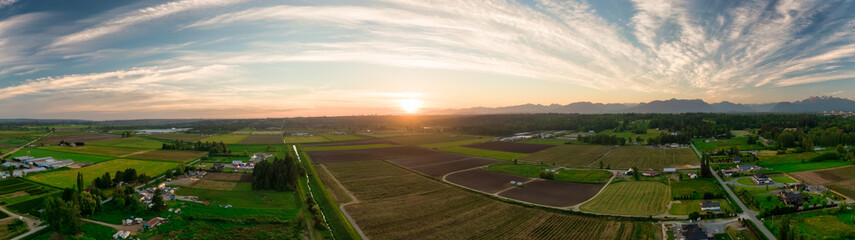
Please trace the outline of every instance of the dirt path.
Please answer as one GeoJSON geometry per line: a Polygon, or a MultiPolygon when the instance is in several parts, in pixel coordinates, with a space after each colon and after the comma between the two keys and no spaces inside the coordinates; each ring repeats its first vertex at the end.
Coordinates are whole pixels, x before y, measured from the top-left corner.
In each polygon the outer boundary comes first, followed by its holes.
{"type": "Polygon", "coordinates": [[[139,151],[123,155],[122,155],[118,157],[122,158],[138,154],[140,154],[152,151],[154,150],[142,150],[144,151],[139,151]]]}
{"type": "Polygon", "coordinates": [[[32,141],[25,144],[6,153],[2,155],[0,155],[0,159],[5,158],[26,147],[27,146],[32,144],[37,141],[42,139],[43,138],[48,136],[54,132],[50,132],[32,141]]]}
{"type": "Polygon", "coordinates": [[[587,165],[585,166],[590,166],[596,162],[600,159],[608,154],[617,148],[617,146],[613,146],[610,150],[594,159],[594,160],[587,165]]]}
{"type": "Polygon", "coordinates": [[[29,230],[28,232],[18,236],[14,238],[12,238],[13,240],[22,239],[25,237],[35,233],[47,227],[45,226],[38,226],[42,223],[38,220],[29,218],[29,217],[22,216],[9,211],[3,207],[0,207],[0,210],[10,216],[9,218],[15,218],[20,219],[26,223],[29,230]]]}
{"type": "MultiPolygon", "coordinates": [[[[499,194],[512,189],[517,188],[516,186],[512,186],[500,191],[493,194],[491,195],[498,196],[499,196],[499,194]]],[[[524,185],[538,180],[540,179],[535,178],[531,178],[533,179],[527,180],[527,181],[522,184],[524,185]]],[[[521,200],[517,200],[515,201],[519,201],[521,200]]]]}
{"type": "Polygon", "coordinates": [[[612,182],[617,176],[617,174],[621,174],[619,170],[607,170],[613,174],[613,175],[605,185],[593,196],[587,200],[583,202],[569,207],[568,209],[570,209],[576,211],[581,211],[580,206],[590,201],[600,195],[612,182]]]}
{"type": "Polygon", "coordinates": [[[141,229],[142,231],[142,225],[140,225],[140,224],[127,226],[123,225],[116,225],[102,222],[84,218],[81,218],[82,221],[101,225],[109,227],[117,230],[118,231],[129,231],[133,233],[140,232],[141,229]]]}
{"type": "Polygon", "coordinates": [[[339,205],[343,205],[347,204],[347,205],[359,203],[360,202],[351,191],[343,186],[337,178],[333,175],[329,171],[325,166],[324,164],[319,164],[318,166],[326,172],[326,174],[330,176],[333,181],[337,184],[339,188],[343,190],[351,199],[351,201],[344,203],[343,203],[339,205]]]}

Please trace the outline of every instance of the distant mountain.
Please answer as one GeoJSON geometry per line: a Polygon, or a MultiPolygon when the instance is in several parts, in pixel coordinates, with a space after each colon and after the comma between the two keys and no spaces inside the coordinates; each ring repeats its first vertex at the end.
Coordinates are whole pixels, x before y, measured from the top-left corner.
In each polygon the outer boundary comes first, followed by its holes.
{"type": "Polygon", "coordinates": [[[824,97],[811,97],[802,101],[759,104],[742,104],[725,101],[711,104],[699,99],[681,99],[659,100],[636,104],[609,104],[585,102],[577,102],[566,105],[554,104],[549,105],[529,104],[495,108],[483,107],[461,109],[439,110],[430,112],[427,114],[444,114],[467,115],[490,114],[522,114],[545,113],[567,113],[590,114],[617,113],[695,113],[699,112],[720,113],[764,113],[768,112],[775,113],[802,113],[832,111],[855,111],[855,101],[848,99],[823,96],[824,97]]]}
{"type": "Polygon", "coordinates": [[[771,112],[790,113],[805,113],[812,112],[835,111],[855,111],[855,101],[850,99],[831,97],[833,96],[822,96],[818,97],[814,96],[804,100],[793,102],[784,102],[777,104],[773,109],[772,107],[771,112]]]}
{"type": "Polygon", "coordinates": [[[698,112],[716,112],[716,109],[711,105],[699,99],[690,100],[674,99],[661,101],[659,100],[647,103],[643,103],[621,112],[642,113],[675,113],[698,112]]]}

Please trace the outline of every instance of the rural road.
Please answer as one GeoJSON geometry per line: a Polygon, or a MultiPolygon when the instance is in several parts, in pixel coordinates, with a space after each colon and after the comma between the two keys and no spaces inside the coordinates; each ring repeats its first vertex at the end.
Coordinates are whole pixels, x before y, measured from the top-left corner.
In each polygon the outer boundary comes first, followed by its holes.
{"type": "Polygon", "coordinates": [[[47,226],[37,226],[41,224],[41,222],[40,221],[19,215],[9,211],[3,207],[0,207],[0,211],[4,212],[5,213],[11,217],[20,219],[24,221],[27,225],[28,229],[30,229],[28,232],[13,238],[13,240],[22,239],[27,236],[28,236],[45,228],[47,226]]]}
{"type": "Polygon", "coordinates": [[[0,155],[0,159],[2,159],[7,157],[22,149],[31,144],[53,133],[52,131],[30,142],[8,152],[2,155],[0,155]]]}
{"type": "Polygon", "coordinates": [[[118,231],[127,231],[134,232],[132,233],[138,232],[142,229],[142,225],[133,225],[129,226],[121,225],[116,225],[102,222],[84,218],[81,218],[82,221],[101,225],[109,227],[117,230],[118,231]]]}
{"type": "MultiPolygon", "coordinates": [[[[757,219],[758,212],[752,210],[747,207],[733,192],[725,183],[720,177],[716,171],[710,167],[710,171],[712,171],[713,175],[719,183],[726,191],[729,195],[737,204],[742,210],[743,208],[743,213],[738,214],[742,218],[748,219],[754,223],[761,232],[763,234],[770,240],[776,240],[775,235],[770,232],[765,226],[762,222],[757,219]]],[[[695,148],[694,144],[691,145],[692,148],[700,158],[701,156],[700,152],[695,148]]]]}

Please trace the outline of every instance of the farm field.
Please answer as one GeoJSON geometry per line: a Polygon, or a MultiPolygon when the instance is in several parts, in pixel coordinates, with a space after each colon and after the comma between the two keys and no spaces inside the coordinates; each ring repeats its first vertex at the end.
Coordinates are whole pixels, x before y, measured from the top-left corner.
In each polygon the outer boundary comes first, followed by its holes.
{"type": "Polygon", "coordinates": [[[451,174],[445,177],[445,180],[459,185],[480,191],[492,194],[511,187],[509,181],[524,182],[531,180],[530,178],[495,172],[489,171],[482,169],[474,169],[472,170],[451,174]]]}
{"type": "Polygon", "coordinates": [[[283,139],[282,135],[276,134],[253,134],[240,141],[240,144],[281,144],[283,143],[283,139]]]}
{"type": "Polygon", "coordinates": [[[601,158],[600,161],[603,161],[604,166],[610,166],[614,169],[627,169],[633,167],[638,167],[642,169],[660,169],[670,167],[679,167],[696,165],[700,164],[696,154],[690,149],[669,149],[655,148],[643,146],[630,146],[626,147],[618,147],[601,158]]]}
{"type": "Polygon", "coordinates": [[[706,142],[705,143],[705,139],[697,139],[691,140],[697,149],[701,152],[705,152],[711,150],[715,150],[727,148],[728,149],[735,146],[741,150],[756,150],[763,149],[763,147],[759,145],[753,144],[748,144],[748,137],[736,137],[728,139],[717,139],[716,141],[706,142]]]}
{"type": "MultiPolygon", "coordinates": [[[[195,185],[188,187],[180,187],[176,192],[177,195],[188,196],[198,196],[201,200],[209,202],[213,206],[231,204],[236,208],[255,209],[263,209],[267,211],[279,211],[281,210],[288,211],[288,215],[292,217],[297,213],[298,199],[295,192],[289,191],[282,192],[269,190],[267,191],[251,191],[253,190],[246,191],[247,188],[235,188],[227,190],[217,190],[202,188],[196,188],[195,185]],[[245,191],[238,191],[233,189],[242,189],[245,191]]],[[[243,183],[231,182],[234,184],[251,184],[249,183],[243,183]]]]}
{"type": "Polygon", "coordinates": [[[796,183],[799,182],[787,176],[781,175],[779,176],[769,176],[774,182],[779,183],[796,183]]]}
{"type": "Polygon", "coordinates": [[[764,163],[770,164],[785,163],[797,163],[819,156],[820,154],[816,152],[791,153],[785,154],[778,154],[773,151],[763,151],[758,154],[758,158],[764,163]]]}
{"type": "Polygon", "coordinates": [[[317,147],[307,146],[303,147],[303,151],[321,151],[344,150],[365,149],[380,148],[393,147],[397,147],[401,145],[383,144],[370,144],[366,145],[354,145],[332,146],[323,146],[317,147]]]}
{"type": "Polygon", "coordinates": [[[569,207],[583,202],[594,196],[604,186],[600,184],[575,183],[547,180],[537,180],[523,185],[526,187],[516,187],[499,194],[499,196],[505,197],[526,202],[556,207],[569,207]]]}
{"type": "Polygon", "coordinates": [[[824,185],[827,187],[851,198],[855,197],[855,165],[832,169],[791,173],[790,175],[800,180],[805,184],[810,185],[824,185]]]}
{"type": "Polygon", "coordinates": [[[669,189],[667,185],[657,182],[636,181],[632,182],[620,182],[611,184],[598,196],[580,207],[580,209],[591,212],[613,214],[640,216],[645,216],[662,214],[666,211],[669,200],[669,189]]]}
{"type": "Polygon", "coordinates": [[[424,144],[418,145],[421,147],[435,149],[447,147],[450,147],[466,145],[470,144],[487,142],[492,140],[489,138],[471,138],[473,139],[459,140],[460,141],[443,142],[424,144]]]}
{"type": "MultiPolygon", "coordinates": [[[[668,213],[674,215],[679,215],[683,216],[688,215],[693,212],[703,213],[705,212],[701,210],[700,203],[705,200],[679,200],[678,203],[672,203],[671,208],[668,213]]],[[[735,212],[730,206],[727,200],[721,199],[713,199],[708,201],[716,202],[720,203],[723,212],[735,212]]]]}
{"type": "Polygon", "coordinates": [[[25,148],[13,154],[12,157],[25,156],[29,155],[36,158],[45,157],[52,157],[55,159],[69,159],[73,160],[77,162],[89,162],[94,163],[101,162],[109,160],[114,159],[113,157],[103,156],[99,156],[84,154],[66,152],[56,151],[46,149],[38,148],[25,148]]]}
{"type": "MultiPolygon", "coordinates": [[[[837,210],[828,210],[824,211],[817,211],[786,215],[790,218],[791,228],[795,234],[803,239],[850,239],[855,233],[855,214],[850,210],[841,213],[831,212],[837,210]]],[[[774,216],[765,221],[764,224],[770,231],[777,233],[781,226],[781,216],[774,216]]]]}
{"type": "Polygon", "coordinates": [[[126,154],[125,158],[135,159],[150,160],[162,161],[183,162],[187,162],[195,159],[207,154],[207,152],[195,151],[187,151],[165,150],[153,150],[149,151],[143,152],[135,154],[127,155],[126,154]]]}
{"type": "Polygon", "coordinates": [[[284,157],[284,152],[288,150],[286,149],[287,145],[281,144],[270,144],[266,145],[260,144],[227,144],[228,148],[232,151],[232,154],[243,154],[248,156],[260,152],[273,154],[278,157],[284,157]]]}
{"type": "Polygon", "coordinates": [[[529,154],[548,149],[554,147],[554,145],[534,144],[517,143],[496,141],[490,141],[492,142],[474,143],[475,144],[461,145],[464,147],[506,152],[520,153],[529,154]]]}
{"type": "Polygon", "coordinates": [[[530,139],[526,139],[518,142],[520,143],[535,144],[556,145],[561,145],[568,144],[566,143],[570,140],[552,139],[537,138],[534,138],[530,139]]]}
{"type": "Polygon", "coordinates": [[[629,131],[617,132],[616,134],[613,129],[609,129],[599,132],[598,134],[612,135],[612,134],[617,136],[615,137],[621,137],[627,139],[636,139],[636,137],[642,137],[645,141],[650,138],[653,137],[658,136],[665,131],[653,129],[647,129],[645,134],[636,134],[629,131]]]}
{"type": "MultiPolygon", "coordinates": [[[[265,131],[252,131],[249,133],[246,134],[259,135],[282,135],[282,131],[274,130],[267,130],[265,131]]],[[[238,134],[237,132],[236,134],[238,134]]]]}
{"type": "Polygon", "coordinates": [[[250,135],[217,135],[219,136],[214,136],[208,137],[200,140],[198,141],[207,142],[222,142],[225,144],[237,144],[249,136],[250,135]]]}
{"type": "Polygon", "coordinates": [[[77,132],[73,132],[73,134],[71,135],[60,134],[54,135],[41,139],[40,141],[57,143],[63,140],[67,142],[86,142],[86,143],[103,140],[113,139],[117,139],[121,138],[121,135],[109,134],[97,133],[77,132]]]}
{"type": "MultiPolygon", "coordinates": [[[[568,182],[591,183],[606,183],[614,175],[610,172],[602,170],[590,170],[568,169],[556,169],[558,173],[554,175],[554,180],[568,182]]],[[[520,176],[532,178],[538,178],[540,173],[547,169],[555,169],[554,167],[541,165],[515,164],[494,164],[486,167],[487,170],[497,172],[520,176]]]]}
{"type": "Polygon", "coordinates": [[[481,158],[467,158],[463,160],[451,161],[438,163],[415,167],[409,167],[413,170],[424,174],[433,177],[440,178],[445,175],[452,172],[469,169],[486,165],[498,162],[497,160],[481,158]]]}
{"type": "Polygon", "coordinates": [[[676,198],[689,196],[696,199],[702,199],[706,193],[708,194],[724,196],[726,192],[716,180],[712,179],[694,179],[684,178],[684,180],[676,181],[671,181],[671,194],[672,198],[676,198]]]}
{"type": "Polygon", "coordinates": [[[136,169],[137,173],[144,173],[149,176],[154,177],[178,166],[176,163],[122,159],[116,159],[91,165],[77,169],[59,170],[50,171],[42,173],[30,175],[25,178],[45,184],[62,188],[66,188],[73,187],[76,183],[77,172],[82,172],[85,184],[90,185],[93,179],[101,176],[105,173],[113,174],[118,171],[124,171],[125,169],[132,168],[136,169]]]}
{"type": "Polygon", "coordinates": [[[128,138],[123,138],[104,140],[97,141],[91,142],[86,143],[86,145],[97,146],[120,147],[135,148],[158,149],[162,147],[165,142],[151,139],[147,138],[137,137],[132,137],[128,138]]]}
{"type": "Polygon", "coordinates": [[[153,138],[169,140],[177,140],[189,142],[194,142],[202,139],[206,137],[208,137],[207,136],[200,134],[194,134],[174,133],[166,133],[162,134],[155,134],[145,135],[145,136],[153,138]]]}
{"type": "Polygon", "coordinates": [[[348,161],[380,160],[384,160],[422,155],[436,154],[437,152],[421,148],[408,146],[403,146],[401,147],[391,147],[387,148],[365,149],[344,150],[322,151],[305,152],[315,163],[324,163],[348,161]]]}
{"type": "Polygon", "coordinates": [[[537,163],[543,162],[542,163],[550,165],[554,164],[560,166],[587,166],[592,163],[599,157],[611,150],[612,146],[592,145],[573,145],[565,144],[548,149],[519,158],[519,161],[537,163]]]}
{"type": "Polygon", "coordinates": [[[365,140],[348,141],[342,142],[333,142],[325,143],[307,144],[302,146],[307,147],[320,147],[341,146],[360,145],[364,145],[385,144],[396,145],[398,144],[384,139],[367,139],[365,140]]]}
{"type": "Polygon", "coordinates": [[[284,139],[285,143],[290,144],[310,143],[329,142],[330,140],[322,136],[315,135],[313,136],[285,136],[284,139]]]}
{"type": "Polygon", "coordinates": [[[56,146],[52,146],[40,148],[43,149],[65,152],[94,155],[104,156],[119,157],[150,151],[152,149],[126,148],[99,146],[68,147],[56,146]]]}
{"type": "Polygon", "coordinates": [[[336,141],[351,141],[364,139],[364,137],[356,135],[349,135],[351,134],[344,135],[330,134],[326,133],[324,134],[318,134],[321,136],[335,142],[336,141]]]}
{"type": "Polygon", "coordinates": [[[334,199],[337,202],[341,204],[351,202],[353,199],[348,195],[346,191],[341,185],[337,183],[335,178],[326,169],[323,165],[319,165],[315,169],[318,176],[321,181],[326,189],[334,199]]]}
{"type": "Polygon", "coordinates": [[[436,143],[453,142],[461,141],[466,140],[476,139],[480,138],[476,136],[464,135],[457,135],[435,134],[422,134],[420,135],[404,136],[384,138],[387,140],[398,143],[408,145],[423,145],[436,143]]]}
{"type": "Polygon", "coordinates": [[[853,165],[851,163],[844,161],[825,161],[819,162],[795,163],[791,162],[787,163],[767,164],[766,164],[761,161],[761,163],[757,165],[767,168],[769,168],[776,171],[789,173],[792,172],[798,172],[816,170],[823,169],[840,167],[849,165],[853,165]]]}
{"type": "Polygon", "coordinates": [[[507,160],[511,160],[519,158],[527,155],[527,154],[497,151],[480,149],[472,148],[457,146],[438,148],[438,150],[449,152],[481,157],[494,159],[507,160]]]}
{"type": "Polygon", "coordinates": [[[558,214],[497,201],[435,182],[380,161],[325,163],[333,175],[340,180],[347,189],[354,193],[361,202],[343,207],[367,236],[372,239],[404,239],[493,238],[586,239],[661,239],[661,233],[650,223],[615,221],[579,216],[558,214]],[[371,179],[379,177],[385,181],[376,181],[377,184],[361,184],[358,179],[371,179]],[[399,182],[407,182],[408,189],[397,191],[399,182]]]}
{"type": "Polygon", "coordinates": [[[35,183],[19,178],[11,178],[9,179],[0,180],[0,202],[5,203],[2,205],[7,205],[14,204],[46,196],[57,192],[59,191],[54,188],[35,183]]]}

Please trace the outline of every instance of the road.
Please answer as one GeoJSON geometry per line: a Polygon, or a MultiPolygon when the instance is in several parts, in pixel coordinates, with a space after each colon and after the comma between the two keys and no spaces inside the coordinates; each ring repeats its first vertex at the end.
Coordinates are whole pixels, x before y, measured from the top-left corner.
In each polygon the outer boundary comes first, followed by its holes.
{"type": "Polygon", "coordinates": [[[22,239],[27,236],[28,236],[45,228],[47,226],[38,226],[42,223],[38,220],[37,220],[22,216],[9,211],[3,207],[0,207],[0,211],[4,212],[5,213],[11,217],[20,219],[26,223],[29,230],[28,232],[13,238],[13,240],[22,239]]]}
{"type": "MultiPolygon", "coordinates": [[[[748,208],[741,200],[725,183],[720,177],[717,172],[710,167],[713,175],[719,183],[726,191],[729,195],[737,204],[742,210],[743,208],[743,213],[738,214],[740,218],[748,219],[754,223],[761,232],[763,234],[770,240],[776,240],[775,235],[770,232],[760,220],[756,217],[759,213],[748,208]]],[[[701,155],[692,143],[692,148],[700,158],[701,155]]]]}

